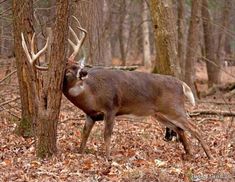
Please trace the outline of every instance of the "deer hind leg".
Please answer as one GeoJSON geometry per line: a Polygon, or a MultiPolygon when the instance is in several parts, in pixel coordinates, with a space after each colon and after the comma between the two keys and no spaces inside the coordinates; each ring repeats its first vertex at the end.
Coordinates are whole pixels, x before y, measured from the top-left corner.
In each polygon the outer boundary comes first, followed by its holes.
{"type": "Polygon", "coordinates": [[[179,128],[181,128],[183,130],[190,132],[192,135],[194,137],[200,142],[206,154],[209,159],[212,158],[208,145],[205,143],[201,136],[203,135],[201,133],[192,122],[188,120],[187,119],[185,114],[178,115],[174,115],[174,118],[168,115],[161,114],[157,113],[163,118],[164,118],[169,121],[173,124],[179,128]]]}
{"type": "Polygon", "coordinates": [[[82,137],[82,139],[79,150],[79,153],[84,153],[84,151],[88,138],[93,127],[95,123],[95,122],[91,117],[87,115],[86,118],[85,124],[83,128],[82,137]]]}
{"type": "Polygon", "coordinates": [[[183,146],[186,153],[187,154],[191,155],[189,144],[188,145],[187,139],[185,135],[185,134],[184,130],[178,127],[174,130],[177,132],[177,133],[179,137],[179,139],[183,146]]]}
{"type": "Polygon", "coordinates": [[[104,139],[105,147],[106,157],[109,161],[110,159],[110,149],[111,141],[111,137],[113,130],[115,118],[115,114],[113,113],[107,113],[105,116],[105,121],[104,119],[105,124],[104,133],[104,139]]]}
{"type": "Polygon", "coordinates": [[[178,134],[180,142],[181,142],[187,155],[191,155],[191,153],[190,148],[185,135],[184,130],[178,127],[165,117],[160,116],[162,115],[157,115],[156,117],[158,121],[162,123],[168,127],[170,127],[170,130],[173,131],[173,130],[178,134]]]}
{"type": "MultiPolygon", "coordinates": [[[[185,118],[181,118],[182,121],[184,121],[186,122],[183,122],[184,126],[183,126],[185,130],[189,131],[201,144],[209,160],[210,159],[212,158],[212,156],[210,152],[209,146],[206,144],[202,138],[202,134],[191,121],[190,121],[185,118]],[[186,121],[184,120],[186,119],[186,121]]],[[[180,123],[180,118],[179,121],[180,123]]]]}

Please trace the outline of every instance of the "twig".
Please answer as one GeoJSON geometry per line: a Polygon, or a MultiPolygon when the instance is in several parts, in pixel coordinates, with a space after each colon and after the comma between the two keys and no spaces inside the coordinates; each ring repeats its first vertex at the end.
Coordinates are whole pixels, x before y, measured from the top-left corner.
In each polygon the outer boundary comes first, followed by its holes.
{"type": "Polygon", "coordinates": [[[4,81],[8,78],[15,73],[16,73],[17,70],[15,70],[13,71],[0,80],[0,83],[4,81]]]}
{"type": "Polygon", "coordinates": [[[56,178],[59,178],[57,175],[51,172],[45,171],[37,171],[36,174],[41,175],[45,175],[52,176],[56,178]]]}
{"type": "Polygon", "coordinates": [[[77,118],[68,118],[63,120],[59,122],[59,124],[62,123],[64,123],[71,120],[72,121],[76,120],[74,121],[85,119],[85,117],[81,117],[77,118]]]}
{"type": "Polygon", "coordinates": [[[15,101],[19,99],[20,97],[19,96],[15,98],[4,102],[0,104],[0,108],[1,107],[5,105],[15,101]]]}
{"type": "Polygon", "coordinates": [[[235,112],[222,111],[218,111],[204,110],[198,110],[191,112],[189,115],[192,117],[197,117],[199,115],[220,115],[224,116],[229,117],[235,116],[235,112]]]}
{"type": "Polygon", "coordinates": [[[20,121],[21,119],[21,117],[15,114],[8,109],[5,108],[5,107],[1,107],[4,109],[0,111],[1,113],[1,111],[5,111],[9,113],[11,115],[19,119],[20,121]]]}
{"type": "Polygon", "coordinates": [[[219,105],[235,105],[235,102],[224,102],[210,101],[205,101],[199,100],[198,103],[207,103],[219,105]]]}
{"type": "Polygon", "coordinates": [[[221,119],[215,118],[203,118],[197,123],[200,124],[208,120],[214,120],[212,121],[218,120],[216,121],[221,121],[221,119]]]}

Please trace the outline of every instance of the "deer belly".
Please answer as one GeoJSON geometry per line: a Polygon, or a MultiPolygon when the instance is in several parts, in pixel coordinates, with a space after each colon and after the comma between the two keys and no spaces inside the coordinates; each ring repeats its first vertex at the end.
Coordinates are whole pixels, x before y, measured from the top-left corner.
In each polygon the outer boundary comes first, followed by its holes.
{"type": "Polygon", "coordinates": [[[138,105],[139,104],[135,105],[131,105],[124,107],[123,107],[119,110],[118,115],[130,114],[138,116],[149,116],[154,114],[155,112],[155,108],[151,105],[147,105],[143,103],[144,104],[138,105]]]}

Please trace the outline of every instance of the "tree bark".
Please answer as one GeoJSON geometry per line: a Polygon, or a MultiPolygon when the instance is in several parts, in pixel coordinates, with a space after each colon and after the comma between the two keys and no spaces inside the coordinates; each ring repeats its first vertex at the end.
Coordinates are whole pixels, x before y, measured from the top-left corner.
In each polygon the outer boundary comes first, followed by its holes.
{"type": "MultiPolygon", "coordinates": [[[[177,46],[176,37],[177,33],[175,28],[175,24],[173,16],[173,12],[171,0],[151,0],[150,6],[152,19],[153,23],[155,40],[156,44],[156,50],[157,54],[156,58],[155,65],[153,72],[161,74],[172,75],[173,75],[179,78],[180,76],[180,69],[177,54],[177,46]]],[[[167,138],[168,134],[169,131],[171,135],[176,135],[175,132],[167,128],[165,138],[167,138]]]]}
{"type": "Polygon", "coordinates": [[[27,37],[31,38],[34,31],[32,23],[33,17],[33,0],[12,0],[13,17],[13,21],[14,41],[14,46],[16,61],[19,86],[21,102],[21,120],[16,130],[18,134],[24,137],[28,137],[33,135],[33,128],[35,124],[34,116],[36,112],[35,107],[34,109],[33,103],[34,97],[30,91],[32,83],[29,74],[26,64],[26,57],[21,45],[21,32],[28,35],[27,37]]]}
{"type": "Polygon", "coordinates": [[[185,78],[185,82],[190,86],[195,96],[196,96],[196,92],[194,83],[195,79],[195,73],[194,69],[195,63],[197,60],[197,55],[199,39],[199,30],[200,16],[201,10],[200,12],[201,6],[201,0],[196,0],[192,1],[192,7],[191,12],[190,25],[188,35],[187,45],[186,62],[185,78]]]}
{"type": "Polygon", "coordinates": [[[172,25],[176,24],[174,22],[172,6],[171,0],[151,0],[150,2],[151,12],[155,34],[155,38],[156,46],[157,57],[155,65],[154,70],[155,73],[164,74],[174,75],[179,78],[180,73],[180,69],[178,60],[177,56],[176,35],[176,29],[172,25]]]}
{"type": "Polygon", "coordinates": [[[40,88],[39,95],[38,123],[37,131],[36,144],[36,150],[37,156],[43,158],[47,156],[51,156],[53,154],[57,151],[56,142],[57,130],[57,126],[59,115],[60,108],[61,104],[62,90],[62,86],[64,74],[65,64],[66,63],[65,56],[67,44],[68,30],[68,20],[69,4],[68,0],[59,0],[56,4],[56,19],[55,26],[53,30],[53,40],[51,49],[51,53],[49,63],[49,69],[47,73],[48,82],[49,88],[40,88]]]}
{"type": "Polygon", "coordinates": [[[103,0],[101,1],[94,0],[90,0],[88,1],[77,1],[76,4],[76,13],[77,17],[81,23],[81,26],[86,29],[89,33],[84,44],[86,48],[86,52],[88,61],[91,64],[99,64],[104,65],[106,61],[105,62],[105,57],[104,55],[106,51],[104,44],[105,38],[103,34],[104,31],[103,26],[104,19],[103,14],[103,4],[104,4],[103,0]]]}
{"type": "Polygon", "coordinates": [[[150,40],[149,36],[150,36],[149,24],[148,20],[149,16],[148,13],[149,13],[147,4],[144,0],[142,3],[143,10],[142,11],[142,22],[143,20],[142,28],[143,44],[143,58],[145,67],[148,69],[151,67],[151,55],[150,40]]]}
{"type": "Polygon", "coordinates": [[[180,77],[183,81],[184,80],[185,70],[185,61],[186,45],[186,40],[185,23],[185,1],[183,0],[178,0],[178,18],[177,22],[178,26],[178,54],[179,64],[180,62],[181,73],[180,77]]]}
{"type": "Polygon", "coordinates": [[[62,93],[62,86],[66,61],[65,60],[68,30],[68,9],[69,5],[68,0],[58,0],[56,6],[56,17],[55,26],[53,30],[53,41],[51,47],[51,53],[49,61],[49,71],[43,75],[39,72],[30,64],[28,60],[25,60],[26,56],[22,49],[21,42],[21,32],[28,36],[26,40],[31,40],[33,29],[32,23],[33,1],[31,0],[25,1],[13,0],[14,28],[15,48],[16,52],[17,66],[19,79],[23,86],[20,85],[22,98],[28,98],[28,100],[22,100],[26,103],[22,103],[22,111],[25,112],[24,107],[23,109],[24,104],[28,107],[32,114],[30,115],[32,120],[34,121],[33,124],[36,124],[35,130],[36,146],[36,152],[37,156],[42,158],[53,154],[57,151],[56,142],[57,126],[59,115],[62,93]]]}
{"type": "Polygon", "coordinates": [[[125,53],[126,53],[125,49],[124,32],[125,31],[124,28],[123,24],[124,24],[126,13],[127,15],[126,8],[126,2],[125,0],[121,0],[121,2],[120,6],[119,11],[121,14],[118,18],[118,25],[119,23],[118,30],[118,35],[120,50],[121,59],[122,63],[122,66],[125,66],[126,64],[126,57],[127,57],[125,53]]]}
{"type": "MultiPolygon", "coordinates": [[[[232,5],[232,1],[227,1],[225,0],[224,2],[224,6],[223,13],[221,21],[221,28],[219,34],[219,38],[217,52],[216,63],[217,63],[219,68],[220,68],[223,62],[224,62],[225,56],[225,48],[226,32],[229,27],[229,18],[230,12],[232,5]]],[[[218,73],[218,80],[217,84],[219,84],[221,81],[221,74],[220,69],[219,69],[217,75],[218,73]]]]}
{"type": "Polygon", "coordinates": [[[212,87],[214,83],[215,84],[218,84],[219,82],[220,76],[220,72],[219,68],[214,65],[213,63],[217,64],[215,65],[220,65],[215,56],[215,50],[214,33],[212,27],[212,22],[209,10],[208,1],[209,0],[203,0],[202,3],[202,16],[204,35],[205,49],[206,65],[208,77],[208,87],[212,87]]]}

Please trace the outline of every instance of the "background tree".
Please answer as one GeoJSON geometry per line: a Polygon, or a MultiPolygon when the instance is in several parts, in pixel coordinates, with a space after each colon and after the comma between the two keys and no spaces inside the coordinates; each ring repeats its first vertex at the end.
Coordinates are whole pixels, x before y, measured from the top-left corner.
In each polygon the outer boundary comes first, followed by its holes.
{"type": "Polygon", "coordinates": [[[178,31],[178,57],[181,70],[181,79],[184,80],[185,70],[185,63],[186,45],[186,27],[185,28],[186,24],[185,7],[185,0],[178,0],[177,3],[177,7],[178,17],[177,21],[178,31]]]}
{"type": "Polygon", "coordinates": [[[11,11],[12,0],[8,0],[3,3],[0,4],[0,12],[1,10],[0,19],[0,39],[0,55],[6,56],[8,57],[12,57],[13,55],[13,49],[12,32],[11,15],[11,11]]]}
{"type": "Polygon", "coordinates": [[[103,10],[104,0],[97,2],[99,1],[93,0],[89,0],[91,1],[75,1],[73,4],[73,9],[72,14],[76,16],[79,20],[81,22],[81,26],[85,28],[89,33],[84,44],[86,48],[85,53],[86,54],[88,63],[93,64],[98,64],[102,65],[106,62],[105,57],[106,51],[107,51],[104,45],[105,40],[103,35],[104,29],[104,14],[103,10]]]}
{"type": "Polygon", "coordinates": [[[193,0],[192,3],[191,16],[189,30],[188,34],[188,38],[186,58],[186,63],[185,78],[185,82],[191,87],[193,91],[195,96],[196,96],[195,85],[194,86],[195,78],[195,68],[194,70],[195,62],[196,62],[198,58],[199,34],[199,27],[201,11],[201,0],[193,0]]]}
{"type": "Polygon", "coordinates": [[[143,23],[142,27],[143,41],[143,60],[144,64],[147,69],[150,68],[151,68],[151,55],[150,38],[150,32],[149,34],[150,30],[150,27],[148,22],[149,16],[149,11],[148,6],[146,1],[143,1],[142,10],[142,19],[143,23]]]}
{"type": "MultiPolygon", "coordinates": [[[[221,27],[219,33],[219,38],[218,42],[217,55],[216,59],[217,59],[216,63],[218,64],[219,68],[220,68],[225,59],[225,45],[226,35],[225,30],[229,28],[229,23],[230,9],[232,6],[232,5],[231,1],[224,1],[223,16],[222,14],[221,21],[221,27]]],[[[219,71],[218,69],[216,84],[220,83],[221,75],[220,69],[219,71]]]]}
{"type": "Polygon", "coordinates": [[[152,0],[150,4],[153,25],[155,33],[154,38],[155,36],[156,46],[157,58],[155,62],[154,71],[156,73],[174,75],[178,77],[179,77],[180,73],[180,69],[178,60],[177,55],[176,36],[175,21],[174,23],[172,4],[170,0],[152,0]]]}
{"type": "MultiPolygon", "coordinates": [[[[152,21],[155,33],[154,38],[155,36],[156,47],[157,57],[155,61],[154,70],[155,73],[170,75],[173,75],[179,78],[181,73],[180,74],[180,70],[179,61],[177,55],[177,44],[175,24],[173,16],[173,6],[170,0],[164,1],[166,0],[151,0],[151,4],[150,5],[151,9],[152,21]]],[[[172,135],[176,135],[175,133],[171,131],[167,128],[166,131],[166,139],[168,134],[168,133],[172,133],[172,135]]]]}
{"type": "Polygon", "coordinates": [[[208,0],[203,0],[202,3],[202,18],[204,34],[205,53],[206,61],[206,65],[208,76],[208,86],[210,87],[214,84],[219,83],[219,76],[220,78],[219,70],[219,66],[220,64],[216,58],[215,47],[214,35],[212,23],[211,16],[209,11],[208,0]]]}

